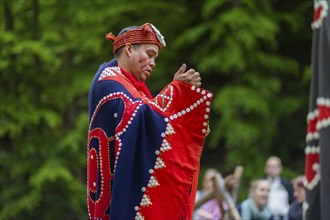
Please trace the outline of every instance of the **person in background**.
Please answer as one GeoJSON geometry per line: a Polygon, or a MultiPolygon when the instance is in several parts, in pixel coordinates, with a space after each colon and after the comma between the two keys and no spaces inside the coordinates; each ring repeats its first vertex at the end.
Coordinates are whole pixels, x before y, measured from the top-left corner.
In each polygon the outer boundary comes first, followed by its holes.
{"type": "Polygon", "coordinates": [[[271,214],[267,206],[267,203],[270,189],[270,185],[268,181],[264,179],[260,179],[258,180],[252,181],[249,193],[249,197],[240,204],[241,219],[244,220],[267,220],[271,219],[271,214]]]}
{"type": "Polygon", "coordinates": [[[272,156],[267,159],[265,166],[266,179],[270,182],[270,190],[268,202],[268,206],[274,220],[286,220],[289,209],[290,204],[294,199],[293,194],[293,190],[291,181],[282,177],[281,174],[283,170],[282,163],[280,157],[272,156]]]}
{"type": "Polygon", "coordinates": [[[288,216],[288,220],[302,220],[303,218],[303,203],[305,199],[304,177],[303,175],[297,177],[292,181],[294,192],[295,201],[290,205],[288,216]]]}
{"type": "MultiPolygon", "coordinates": [[[[199,208],[195,211],[193,216],[193,220],[220,220],[221,218],[221,211],[218,203],[216,198],[214,198],[205,203],[199,208]]],[[[214,190],[214,185],[212,179],[217,173],[217,169],[210,168],[205,171],[204,176],[202,183],[202,189],[197,191],[196,196],[196,201],[199,199],[206,193],[214,190]]]]}

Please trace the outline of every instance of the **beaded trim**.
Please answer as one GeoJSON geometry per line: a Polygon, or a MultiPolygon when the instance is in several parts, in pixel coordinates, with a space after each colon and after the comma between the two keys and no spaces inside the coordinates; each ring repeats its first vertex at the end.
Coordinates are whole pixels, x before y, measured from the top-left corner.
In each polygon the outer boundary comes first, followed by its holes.
{"type": "Polygon", "coordinates": [[[117,72],[121,73],[121,71],[119,67],[117,66],[113,67],[108,67],[103,70],[98,79],[98,81],[100,81],[107,77],[112,76],[117,76],[116,73],[117,72]]]}
{"type": "Polygon", "coordinates": [[[323,19],[328,15],[329,7],[328,2],[324,0],[317,0],[319,1],[314,1],[314,14],[313,21],[311,25],[312,29],[314,30],[321,27],[322,25],[323,19]]]}
{"type": "MultiPolygon", "coordinates": [[[[206,90],[199,88],[194,87],[196,86],[191,86],[191,90],[202,95],[202,97],[188,107],[177,112],[164,119],[165,122],[167,123],[165,132],[160,135],[163,139],[160,149],[155,151],[157,158],[154,167],[154,169],[150,169],[149,172],[151,175],[147,186],[140,189],[144,193],[139,206],[135,206],[136,215],[134,219],[139,220],[145,219],[141,212],[142,208],[152,205],[152,201],[148,195],[148,189],[158,187],[162,183],[159,183],[155,176],[157,172],[166,167],[166,164],[161,157],[162,153],[166,153],[166,152],[171,150],[172,148],[170,144],[166,138],[170,135],[175,134],[175,130],[171,124],[171,122],[181,117],[190,112],[195,110],[200,105],[205,102],[206,108],[205,107],[204,118],[203,127],[201,131],[204,135],[208,132],[209,126],[208,122],[210,111],[210,107],[211,103],[209,100],[212,96],[212,94],[206,92],[206,90]]],[[[172,102],[173,98],[173,86],[169,85],[168,87],[164,89],[162,93],[156,96],[155,101],[150,101],[149,103],[159,109],[160,111],[165,112],[170,106],[172,102]]]]}
{"type": "Polygon", "coordinates": [[[171,106],[173,98],[173,87],[174,86],[170,85],[168,87],[164,89],[162,93],[161,93],[156,96],[155,101],[150,101],[150,105],[151,104],[156,107],[161,111],[164,112],[171,106]],[[159,96],[161,101],[157,101],[159,100],[159,96]]]}
{"type": "Polygon", "coordinates": [[[306,167],[306,175],[304,183],[305,187],[309,190],[311,190],[317,185],[320,180],[320,147],[318,143],[320,136],[320,130],[328,128],[330,125],[330,98],[318,97],[316,101],[317,108],[312,111],[308,113],[307,117],[308,131],[306,137],[307,147],[305,148],[306,162],[308,164],[306,167]],[[313,140],[313,146],[310,145],[313,140]],[[317,144],[317,146],[314,145],[317,144]]]}
{"type": "MultiPolygon", "coordinates": [[[[131,119],[126,126],[128,127],[131,123],[131,122],[136,115],[136,113],[139,107],[143,104],[142,101],[138,100],[139,101],[134,101],[128,97],[125,93],[121,92],[116,92],[105,96],[100,100],[95,109],[91,118],[89,125],[89,131],[91,128],[91,126],[98,112],[103,105],[108,102],[115,99],[122,99],[126,107],[126,103],[129,102],[130,104],[131,105],[138,104],[138,107],[137,107],[132,115],[131,119]]],[[[121,132],[120,132],[116,134],[116,136],[120,136],[121,134],[126,131],[126,129],[121,132]]],[[[114,115],[115,119],[117,116],[116,112],[114,115]]],[[[120,125],[119,123],[118,128],[120,125]]]]}
{"type": "MultiPolygon", "coordinates": [[[[203,103],[206,105],[205,110],[202,114],[204,115],[204,121],[201,131],[203,134],[207,133],[208,127],[208,122],[210,110],[210,98],[213,96],[205,90],[191,86],[191,90],[201,95],[201,98],[197,100],[189,106],[174,113],[163,119],[166,123],[166,127],[165,132],[161,133],[162,141],[160,148],[154,152],[157,157],[153,168],[149,170],[150,176],[147,186],[141,188],[143,195],[139,204],[134,208],[136,212],[135,219],[144,219],[144,218],[140,210],[153,204],[148,194],[148,190],[156,188],[162,184],[157,179],[156,172],[161,172],[162,168],[166,168],[166,163],[161,156],[162,154],[171,150],[172,148],[167,138],[169,136],[175,134],[175,130],[171,124],[171,122],[187,114],[191,111],[196,111],[196,108],[203,103]]],[[[117,92],[106,95],[102,98],[97,105],[92,115],[89,126],[89,131],[91,131],[91,127],[98,113],[103,105],[112,100],[117,99],[122,99],[125,110],[127,105],[133,106],[129,116],[126,114],[119,123],[116,128],[115,136],[109,138],[115,141],[116,151],[113,173],[115,173],[117,162],[121,151],[122,143],[120,136],[125,133],[138,113],[137,112],[144,103],[143,100],[135,101],[131,100],[124,92],[117,92]]],[[[148,102],[162,112],[167,111],[171,106],[173,99],[174,87],[170,85],[166,88],[154,100],[148,100],[148,102]]],[[[98,80],[102,80],[106,77],[113,76],[118,76],[115,74],[121,74],[120,67],[108,67],[103,70],[98,80]]],[[[113,117],[117,118],[118,114],[114,113],[113,117]]]]}
{"type": "Polygon", "coordinates": [[[317,100],[317,106],[318,108],[313,111],[309,112],[307,116],[307,121],[309,128],[308,127],[308,132],[306,137],[306,141],[318,140],[319,138],[319,130],[324,129],[330,126],[330,99],[328,98],[319,97],[317,100]]]}
{"type": "Polygon", "coordinates": [[[305,150],[305,152],[306,156],[311,158],[311,161],[313,157],[315,161],[314,163],[313,163],[311,168],[312,170],[315,174],[313,178],[310,182],[307,179],[307,177],[305,177],[304,182],[305,187],[309,190],[311,190],[317,185],[321,178],[320,169],[319,157],[320,151],[320,147],[318,146],[307,146],[305,150]]]}
{"type": "Polygon", "coordinates": [[[205,90],[200,88],[195,88],[197,87],[193,86],[192,85],[191,90],[201,94],[204,96],[198,100],[185,109],[182,110],[176,113],[175,113],[168,118],[165,119],[166,122],[170,120],[171,121],[172,121],[186,114],[195,109],[205,101],[207,106],[209,107],[205,108],[204,116],[205,122],[203,122],[203,126],[204,126],[201,133],[206,134],[208,130],[208,121],[209,117],[210,109],[211,102],[206,100],[212,97],[212,94],[208,93],[207,95],[205,90]]]}

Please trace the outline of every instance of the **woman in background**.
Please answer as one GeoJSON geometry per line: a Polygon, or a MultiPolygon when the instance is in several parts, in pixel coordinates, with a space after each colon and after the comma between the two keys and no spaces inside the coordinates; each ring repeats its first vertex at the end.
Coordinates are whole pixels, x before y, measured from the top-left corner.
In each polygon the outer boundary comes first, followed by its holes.
{"type": "MultiPolygon", "coordinates": [[[[221,218],[221,213],[220,208],[216,199],[217,198],[214,198],[203,204],[200,208],[195,211],[193,216],[193,220],[220,220],[221,218]]],[[[202,190],[198,190],[196,196],[196,201],[201,198],[204,194],[210,191],[213,191],[214,187],[214,185],[212,179],[217,173],[216,169],[211,168],[207,170],[206,169],[204,176],[202,184],[202,190]]]]}
{"type": "Polygon", "coordinates": [[[267,206],[267,202],[269,194],[270,186],[268,181],[264,179],[259,179],[261,180],[256,180],[251,183],[249,198],[248,198],[241,203],[241,219],[248,220],[267,220],[271,219],[271,214],[267,206]]]}

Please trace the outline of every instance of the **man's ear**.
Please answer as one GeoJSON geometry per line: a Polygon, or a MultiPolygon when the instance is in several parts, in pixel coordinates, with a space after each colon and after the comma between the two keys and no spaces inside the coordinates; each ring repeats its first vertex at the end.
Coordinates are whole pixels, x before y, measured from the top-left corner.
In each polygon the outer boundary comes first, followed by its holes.
{"type": "Polygon", "coordinates": [[[132,53],[133,47],[130,43],[127,43],[125,46],[125,53],[128,54],[126,55],[130,57],[132,53]]]}

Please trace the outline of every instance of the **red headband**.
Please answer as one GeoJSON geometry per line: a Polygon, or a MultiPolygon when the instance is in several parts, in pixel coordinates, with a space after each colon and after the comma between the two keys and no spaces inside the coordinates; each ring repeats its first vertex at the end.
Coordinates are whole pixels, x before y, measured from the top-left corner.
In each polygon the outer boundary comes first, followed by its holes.
{"type": "Polygon", "coordinates": [[[137,29],[133,29],[126,32],[117,37],[110,32],[110,33],[104,37],[110,41],[113,41],[113,52],[115,52],[119,49],[124,46],[128,43],[133,44],[155,44],[160,48],[165,47],[166,45],[164,38],[161,34],[152,24],[146,23],[139,28],[137,29]]]}

